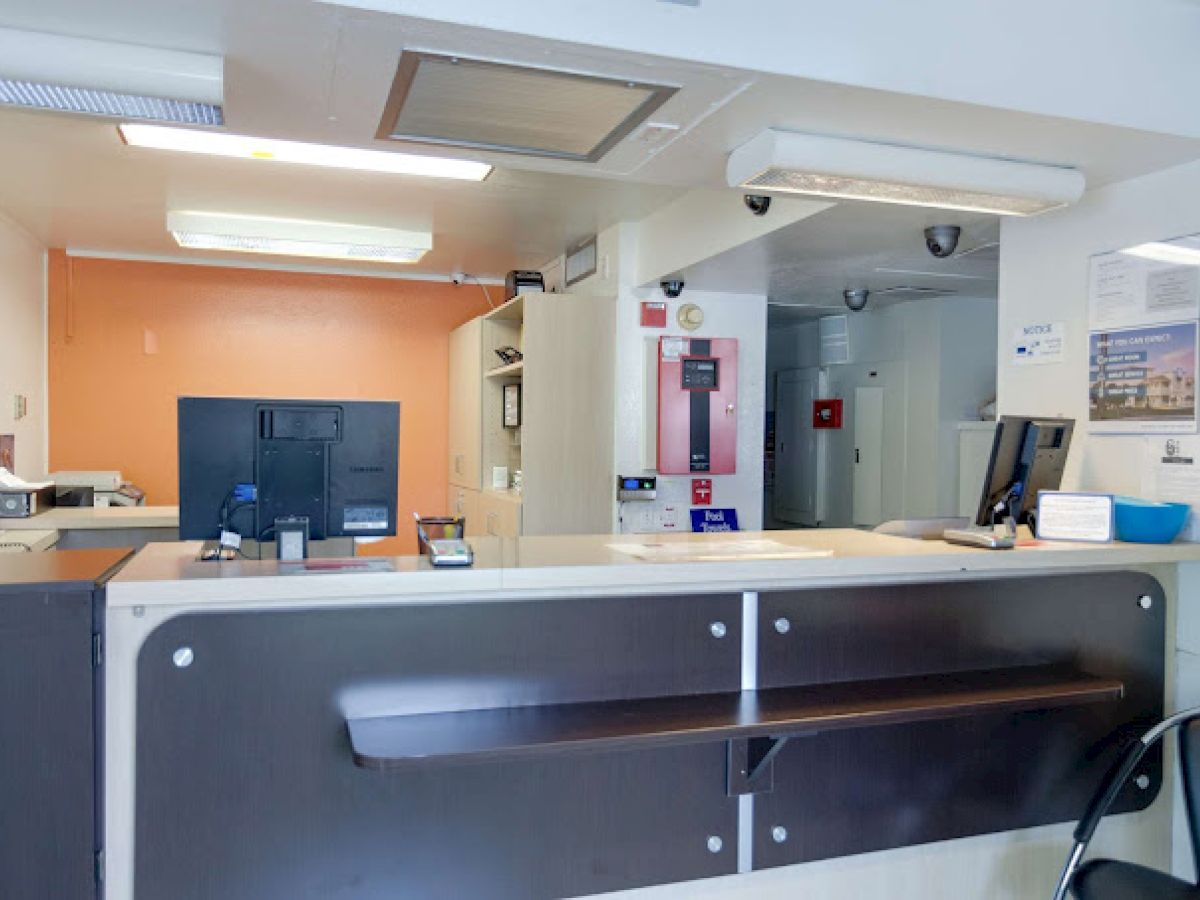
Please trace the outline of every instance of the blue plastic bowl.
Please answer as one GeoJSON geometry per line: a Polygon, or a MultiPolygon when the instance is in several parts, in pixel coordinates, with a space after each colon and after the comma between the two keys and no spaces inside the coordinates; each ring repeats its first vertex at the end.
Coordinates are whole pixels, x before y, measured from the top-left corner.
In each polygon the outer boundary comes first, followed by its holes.
{"type": "Polygon", "coordinates": [[[1190,508],[1189,504],[1147,501],[1126,497],[1116,497],[1115,502],[1115,531],[1118,540],[1128,542],[1165,544],[1174,541],[1186,524],[1190,508]]]}

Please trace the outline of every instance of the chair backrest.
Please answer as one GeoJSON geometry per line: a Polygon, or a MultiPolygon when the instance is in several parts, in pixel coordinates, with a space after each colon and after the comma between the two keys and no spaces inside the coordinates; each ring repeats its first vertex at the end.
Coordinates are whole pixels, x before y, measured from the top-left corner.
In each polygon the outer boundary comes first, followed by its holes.
{"type": "Polygon", "coordinates": [[[1179,741],[1180,767],[1189,828],[1189,837],[1196,869],[1200,874],[1200,718],[1187,723],[1179,729],[1179,741]]]}

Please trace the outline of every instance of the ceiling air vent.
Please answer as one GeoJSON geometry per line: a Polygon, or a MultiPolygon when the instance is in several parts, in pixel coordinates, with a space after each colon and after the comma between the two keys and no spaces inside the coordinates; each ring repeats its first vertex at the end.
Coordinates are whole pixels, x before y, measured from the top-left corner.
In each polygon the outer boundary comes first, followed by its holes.
{"type": "Polygon", "coordinates": [[[384,139],[588,162],[596,162],[676,93],[675,87],[420,52],[403,52],[377,137],[384,139]]]}

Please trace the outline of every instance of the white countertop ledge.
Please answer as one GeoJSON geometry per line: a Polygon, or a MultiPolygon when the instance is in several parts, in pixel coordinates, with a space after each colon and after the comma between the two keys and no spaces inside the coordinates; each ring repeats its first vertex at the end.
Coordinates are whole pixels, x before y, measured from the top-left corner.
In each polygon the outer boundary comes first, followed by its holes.
{"type": "Polygon", "coordinates": [[[433,569],[420,557],[388,557],[393,571],[284,574],[276,561],[197,562],[200,542],[149,544],[107,586],[108,607],[167,606],[195,607],[338,606],[364,603],[477,602],[492,600],[692,592],[751,591],[1059,574],[1200,562],[1200,544],[1143,545],[1028,542],[1011,551],[992,551],[842,529],[723,534],[617,535],[471,539],[477,561],[471,569],[433,569]],[[611,545],[650,542],[673,549],[681,545],[701,554],[730,540],[773,541],[797,552],[812,551],[823,555],[796,559],[738,558],[713,561],[649,562],[615,550],[611,545]]]}
{"type": "Polygon", "coordinates": [[[0,520],[0,525],[6,530],[94,530],[152,528],[179,528],[179,506],[89,507],[54,507],[30,517],[0,520]]]}

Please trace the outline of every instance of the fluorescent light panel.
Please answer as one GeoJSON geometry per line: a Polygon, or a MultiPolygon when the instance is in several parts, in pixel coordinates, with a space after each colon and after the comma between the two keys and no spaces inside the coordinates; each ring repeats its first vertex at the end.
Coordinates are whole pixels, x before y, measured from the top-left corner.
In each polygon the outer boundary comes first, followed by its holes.
{"type": "Polygon", "coordinates": [[[323,167],[419,176],[481,181],[490,174],[492,167],[488,164],[472,161],[244,136],[225,133],[173,128],[136,123],[124,123],[118,127],[122,138],[130,146],[235,158],[274,161],[323,167]]]}
{"type": "Polygon", "coordinates": [[[1168,242],[1151,242],[1124,249],[1120,253],[1159,262],[1181,265],[1200,266],[1200,248],[1168,242]]]}
{"type": "Polygon", "coordinates": [[[1086,186],[1082,174],[1073,169],[847,139],[767,130],[731,154],[726,168],[729,186],[762,191],[772,191],[1019,216],[1033,215],[1076,202],[1086,186]]]}
{"type": "Polygon", "coordinates": [[[214,126],[223,125],[223,59],[215,56],[0,28],[0,104],[47,111],[214,126]]]}
{"type": "Polygon", "coordinates": [[[191,211],[171,211],[167,217],[167,227],[179,245],[186,248],[366,262],[409,264],[417,262],[433,247],[430,233],[338,223],[191,211]]]}

